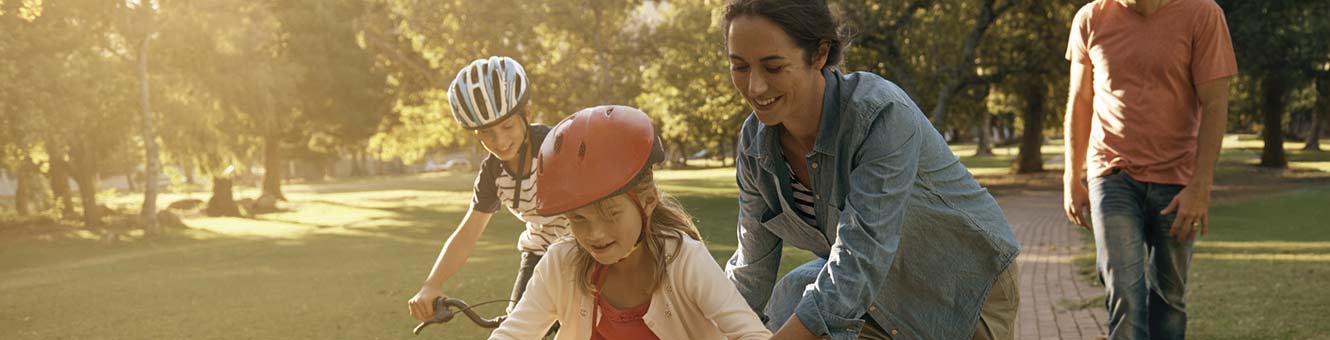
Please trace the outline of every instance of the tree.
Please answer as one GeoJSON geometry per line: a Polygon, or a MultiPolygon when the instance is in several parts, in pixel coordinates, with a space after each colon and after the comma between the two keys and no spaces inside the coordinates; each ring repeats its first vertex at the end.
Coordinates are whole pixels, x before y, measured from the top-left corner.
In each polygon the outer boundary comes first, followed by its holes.
{"type": "Polygon", "coordinates": [[[10,42],[4,52],[18,71],[14,76],[17,84],[22,84],[23,89],[6,88],[16,100],[8,103],[9,111],[23,115],[23,132],[28,136],[19,141],[30,160],[45,161],[51,178],[51,186],[68,216],[72,216],[72,200],[67,183],[69,177],[79,184],[84,224],[89,227],[101,226],[100,210],[96,200],[96,177],[111,160],[134,160],[133,156],[125,155],[123,145],[133,120],[128,114],[131,81],[115,59],[119,46],[111,33],[115,4],[84,0],[40,4],[40,10],[32,10],[19,27],[16,21],[5,18],[5,25],[17,26],[8,37],[10,42]]]}
{"type": "Polygon", "coordinates": [[[140,214],[140,219],[148,236],[160,234],[161,230],[158,228],[156,203],[159,190],[157,176],[161,168],[150,98],[149,59],[149,48],[151,40],[156,34],[156,2],[151,0],[141,0],[135,4],[124,3],[128,7],[120,10],[125,13],[120,29],[130,54],[126,59],[136,65],[140,93],[141,125],[145,156],[144,187],[144,197],[140,214]]]}
{"type": "Polygon", "coordinates": [[[1017,159],[1012,163],[1013,173],[1022,174],[1044,171],[1041,150],[1044,139],[1043,133],[1046,128],[1058,125],[1059,119],[1050,119],[1049,112],[1058,112],[1057,103],[1046,99],[1064,97],[1068,75],[1064,54],[1071,20],[1082,4],[1078,1],[1068,0],[1051,1],[1028,1],[1015,5],[1008,14],[995,23],[993,41],[979,50],[980,59],[996,66],[992,79],[998,82],[1003,100],[997,100],[1000,108],[995,110],[1020,112],[1019,118],[1021,134],[1017,159]]]}
{"type": "MultiPolygon", "coordinates": [[[[1320,136],[1323,132],[1327,123],[1326,119],[1330,119],[1330,75],[1323,74],[1314,79],[1314,85],[1316,96],[1316,103],[1311,114],[1312,121],[1309,134],[1303,150],[1308,151],[1321,151],[1320,142],[1320,136]]],[[[1330,70],[1325,70],[1326,73],[1330,73],[1330,70]]]]}
{"type": "Polygon", "coordinates": [[[672,160],[686,160],[688,155],[697,150],[705,150],[714,155],[731,150],[737,140],[738,127],[748,115],[749,110],[727,76],[728,62],[724,54],[719,21],[712,18],[712,9],[721,6],[719,1],[690,0],[672,2],[660,9],[659,25],[655,26],[651,41],[655,42],[654,59],[642,74],[644,89],[636,99],[637,105],[651,116],[659,128],[662,140],[673,155],[672,160]]]}
{"type": "Polygon", "coordinates": [[[629,104],[641,93],[642,75],[652,51],[648,47],[649,26],[642,24],[644,1],[606,1],[602,0],[562,1],[545,0],[533,1],[502,0],[482,2],[455,0],[377,0],[370,5],[360,35],[363,45],[376,53],[376,64],[388,76],[390,111],[369,143],[371,151],[383,157],[397,157],[406,162],[415,162],[434,151],[475,146],[474,137],[452,121],[445,91],[456,71],[475,59],[495,55],[510,56],[522,63],[531,79],[532,98],[528,104],[535,122],[551,122],[584,107],[613,103],[629,104]],[[495,22],[519,24],[495,26],[495,22]]]}
{"type": "Polygon", "coordinates": [[[1330,4],[1323,1],[1274,0],[1268,1],[1253,1],[1219,0],[1218,3],[1225,11],[1239,66],[1243,72],[1251,75],[1258,83],[1260,110],[1263,116],[1262,135],[1264,142],[1260,166],[1278,168],[1288,167],[1283,145],[1283,117],[1286,113],[1286,99],[1289,91],[1310,80],[1306,75],[1316,73],[1316,68],[1329,62],[1326,51],[1330,51],[1330,41],[1323,38],[1330,34],[1330,23],[1325,20],[1306,20],[1306,18],[1324,18],[1330,15],[1330,4]]]}

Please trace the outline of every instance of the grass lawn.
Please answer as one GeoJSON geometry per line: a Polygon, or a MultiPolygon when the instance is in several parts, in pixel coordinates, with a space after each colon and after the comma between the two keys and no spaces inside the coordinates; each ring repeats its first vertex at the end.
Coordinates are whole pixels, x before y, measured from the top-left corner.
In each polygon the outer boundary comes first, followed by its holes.
{"type": "MultiPolygon", "coordinates": [[[[1330,225],[1325,222],[1323,212],[1330,204],[1330,185],[1322,185],[1248,198],[1241,201],[1220,204],[1212,207],[1210,232],[1197,241],[1188,283],[1189,337],[1199,339],[1330,339],[1330,269],[1330,225]]],[[[1083,279],[1098,285],[1094,267],[1094,252],[1092,247],[1074,259],[1083,279]]],[[[1103,308],[1103,296],[1075,303],[1082,308],[1103,308]]],[[[1086,242],[1092,244],[1093,238],[1084,232],[1086,242]]]]}
{"type": "MultiPolygon", "coordinates": [[[[117,244],[98,243],[92,233],[72,228],[53,228],[53,232],[27,233],[0,230],[0,339],[96,338],[338,338],[365,339],[414,338],[409,331],[416,323],[406,312],[405,301],[415,293],[444,240],[455,227],[469,203],[472,174],[425,175],[287,186],[290,212],[261,215],[258,219],[187,217],[189,229],[172,231],[171,236],[150,240],[134,237],[117,244]]],[[[734,251],[735,191],[732,169],[659,171],[661,188],[676,195],[701,222],[702,231],[719,263],[734,251]]],[[[493,220],[465,269],[445,285],[445,292],[472,302],[507,298],[519,259],[514,242],[522,227],[506,211],[493,220]]],[[[457,322],[424,330],[435,337],[463,339],[483,338],[488,332],[468,323],[457,322]]],[[[785,271],[812,258],[812,254],[790,248],[786,253],[785,271]]],[[[502,312],[504,303],[479,308],[487,314],[502,312]]],[[[164,197],[163,202],[190,195],[164,197]]]]}
{"type": "MultiPolygon", "coordinates": [[[[189,227],[156,239],[144,239],[136,232],[116,245],[98,242],[92,232],[64,225],[20,225],[0,223],[0,339],[123,338],[333,338],[372,339],[410,338],[415,321],[406,313],[405,302],[417,290],[440,247],[468,208],[473,173],[433,173],[408,176],[348,179],[319,183],[285,185],[288,212],[261,215],[257,219],[186,217],[189,227]]],[[[1214,213],[1212,234],[1200,241],[1192,274],[1192,329],[1195,338],[1330,338],[1330,289],[1330,231],[1319,213],[1330,205],[1329,173],[1314,168],[1330,161],[1326,154],[1290,152],[1294,170],[1270,171],[1249,167],[1254,155],[1243,136],[1236,136],[1224,153],[1214,213]],[[1250,198],[1224,201],[1229,193],[1240,193],[1250,198]]],[[[734,251],[735,187],[732,168],[658,171],[659,186],[678,197],[697,218],[717,262],[723,262],[734,251]]],[[[470,263],[445,286],[445,293],[474,302],[507,298],[519,259],[514,242],[522,227],[508,213],[500,213],[491,223],[470,263]]],[[[1005,176],[1015,148],[997,148],[993,157],[972,157],[973,145],[953,147],[985,185],[1003,190],[1060,188],[1060,169],[1034,176],[1005,176]]],[[[464,339],[483,338],[488,332],[463,321],[426,329],[431,336],[464,339]]],[[[802,250],[786,249],[782,266],[785,271],[814,257],[802,250]]],[[[139,195],[108,195],[110,206],[135,209],[139,195]]],[[[207,193],[172,193],[161,196],[160,206],[185,198],[206,199],[207,193]]],[[[1061,146],[1045,146],[1045,158],[1054,165],[1061,146]]],[[[478,308],[488,316],[502,311],[503,303],[478,308]]],[[[236,197],[257,197],[254,188],[237,188],[236,197]]]]}
{"type": "Polygon", "coordinates": [[[1189,280],[1188,309],[1191,315],[1190,334],[1199,339],[1330,339],[1330,223],[1326,222],[1325,211],[1330,205],[1330,186],[1319,186],[1265,196],[1243,203],[1227,204],[1213,208],[1210,232],[1197,243],[1189,280]]]}

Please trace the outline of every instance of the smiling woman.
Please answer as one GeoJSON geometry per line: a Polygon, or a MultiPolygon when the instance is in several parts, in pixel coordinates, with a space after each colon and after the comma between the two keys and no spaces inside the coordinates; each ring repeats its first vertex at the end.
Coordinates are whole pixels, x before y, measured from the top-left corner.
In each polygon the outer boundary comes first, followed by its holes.
{"type": "Polygon", "coordinates": [[[911,99],[899,87],[870,72],[843,74],[836,69],[848,38],[824,1],[788,0],[731,0],[724,10],[722,25],[734,85],[754,111],[743,125],[736,158],[739,195],[738,249],[727,264],[726,272],[754,311],[763,314],[776,339],[874,339],[899,338],[954,339],[1011,339],[1018,300],[1015,258],[1020,248],[1002,212],[986,189],[979,186],[911,99]],[[798,267],[777,282],[776,277],[784,244],[807,250],[821,257],[798,267]]]}

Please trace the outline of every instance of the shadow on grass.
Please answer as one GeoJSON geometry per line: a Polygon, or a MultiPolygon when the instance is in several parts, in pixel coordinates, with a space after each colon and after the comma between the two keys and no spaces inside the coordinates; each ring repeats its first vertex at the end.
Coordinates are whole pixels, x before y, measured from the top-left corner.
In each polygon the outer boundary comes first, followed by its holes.
{"type": "MultiPolygon", "coordinates": [[[[1330,316],[1326,312],[1330,302],[1330,295],[1325,294],[1330,281],[1330,234],[1324,219],[1324,209],[1330,206],[1330,185],[1318,185],[1279,193],[1259,195],[1250,199],[1219,204],[1212,207],[1210,233],[1197,241],[1188,279],[1187,297],[1191,336],[1207,339],[1250,339],[1254,338],[1297,339],[1326,338],[1330,333],[1330,316]]],[[[1093,249],[1074,260],[1084,279],[1095,282],[1093,249]]],[[[1068,308],[1103,308],[1102,300],[1064,301],[1058,305],[1068,308]]]]}

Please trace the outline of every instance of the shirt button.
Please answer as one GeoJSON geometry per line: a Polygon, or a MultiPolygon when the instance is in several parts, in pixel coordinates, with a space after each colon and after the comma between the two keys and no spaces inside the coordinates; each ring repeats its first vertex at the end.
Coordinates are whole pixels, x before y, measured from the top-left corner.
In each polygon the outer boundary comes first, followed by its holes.
{"type": "Polygon", "coordinates": [[[814,162],[815,163],[811,163],[811,167],[814,169],[817,169],[818,167],[818,163],[814,162]]]}
{"type": "Polygon", "coordinates": [[[890,332],[890,334],[894,336],[894,335],[898,335],[898,330],[896,329],[892,329],[890,332]]]}
{"type": "Polygon", "coordinates": [[[874,312],[878,309],[874,306],[870,306],[867,311],[874,312]]]}

